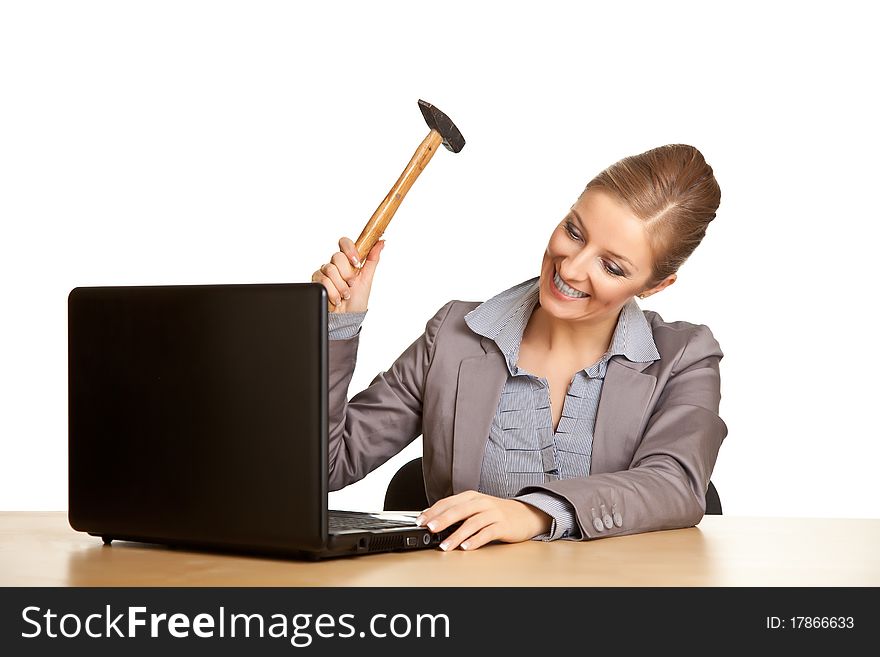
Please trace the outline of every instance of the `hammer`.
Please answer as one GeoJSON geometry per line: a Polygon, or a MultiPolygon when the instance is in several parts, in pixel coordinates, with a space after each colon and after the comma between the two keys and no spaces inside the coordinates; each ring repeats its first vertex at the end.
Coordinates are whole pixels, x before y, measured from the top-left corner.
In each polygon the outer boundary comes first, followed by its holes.
{"type": "Polygon", "coordinates": [[[465,145],[465,141],[459,130],[446,114],[420,98],[418,105],[430,130],[414,153],[406,167],[394,185],[377,208],[361,233],[355,243],[359,259],[362,263],[371,249],[380,238],[400,205],[405,195],[432,158],[440,143],[454,153],[460,152],[465,145]]]}

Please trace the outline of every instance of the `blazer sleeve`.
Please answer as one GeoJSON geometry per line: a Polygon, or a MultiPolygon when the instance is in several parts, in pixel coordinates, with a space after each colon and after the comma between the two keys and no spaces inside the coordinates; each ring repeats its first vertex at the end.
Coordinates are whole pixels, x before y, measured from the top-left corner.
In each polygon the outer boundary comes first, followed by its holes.
{"type": "Polygon", "coordinates": [[[328,398],[329,490],[337,490],[360,479],[393,456],[422,433],[422,401],[426,375],[433,360],[436,337],[454,301],[449,301],[427,322],[424,333],[409,346],[394,362],[389,369],[378,374],[366,389],[347,400],[347,392],[355,367],[360,334],[350,338],[328,341],[328,398]]]}
{"type": "Polygon", "coordinates": [[[720,400],[720,380],[719,363],[724,354],[707,326],[697,324],[666,383],[627,470],[556,481],[523,489],[520,494],[542,490],[561,496],[574,505],[582,540],[693,526],[699,522],[705,513],[705,494],[720,447],[727,434],[727,426],[718,415],[720,400]]]}

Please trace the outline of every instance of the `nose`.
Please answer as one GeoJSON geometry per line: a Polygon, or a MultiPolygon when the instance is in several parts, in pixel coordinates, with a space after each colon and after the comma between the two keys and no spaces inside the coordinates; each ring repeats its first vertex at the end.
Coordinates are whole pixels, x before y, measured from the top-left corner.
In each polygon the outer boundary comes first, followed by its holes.
{"type": "Polygon", "coordinates": [[[588,260],[588,256],[582,252],[576,255],[567,257],[559,266],[559,272],[561,277],[570,284],[580,289],[584,289],[589,286],[588,260]]]}

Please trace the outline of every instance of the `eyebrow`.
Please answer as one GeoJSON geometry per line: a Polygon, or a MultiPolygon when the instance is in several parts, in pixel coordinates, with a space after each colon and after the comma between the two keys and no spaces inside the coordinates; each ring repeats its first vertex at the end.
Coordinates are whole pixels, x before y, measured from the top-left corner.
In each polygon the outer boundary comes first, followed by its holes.
{"type": "MultiPolygon", "coordinates": [[[[639,270],[629,259],[624,256],[608,251],[606,252],[610,255],[621,260],[626,261],[637,273],[639,270]]],[[[588,236],[588,231],[587,231],[581,218],[576,211],[572,208],[570,212],[577,220],[583,233],[588,236]]]]}

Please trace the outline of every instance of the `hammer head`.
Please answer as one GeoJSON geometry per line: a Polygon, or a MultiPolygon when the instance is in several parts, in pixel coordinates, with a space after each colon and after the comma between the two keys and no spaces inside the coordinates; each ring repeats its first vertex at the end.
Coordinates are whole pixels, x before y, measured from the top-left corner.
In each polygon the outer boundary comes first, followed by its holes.
{"type": "Polygon", "coordinates": [[[460,132],[451,120],[440,110],[425,101],[420,99],[418,103],[421,111],[429,127],[435,130],[441,135],[443,145],[449,150],[455,153],[460,152],[465,145],[465,141],[460,132]]]}

